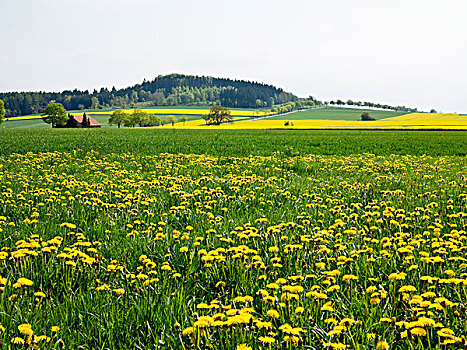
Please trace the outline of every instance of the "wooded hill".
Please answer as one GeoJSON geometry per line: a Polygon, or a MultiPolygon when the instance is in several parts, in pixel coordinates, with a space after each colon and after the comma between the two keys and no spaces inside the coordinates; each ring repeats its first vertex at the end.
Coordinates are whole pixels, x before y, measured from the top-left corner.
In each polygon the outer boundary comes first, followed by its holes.
{"type": "Polygon", "coordinates": [[[274,105],[299,100],[296,96],[274,86],[255,82],[203,76],[194,76],[175,74],[157,77],[151,81],[144,80],[143,83],[119,90],[103,88],[94,91],[66,90],[62,92],[16,92],[0,93],[0,99],[4,101],[7,117],[42,113],[51,100],[61,103],[68,110],[96,109],[101,108],[120,108],[140,106],[154,106],[201,105],[220,104],[226,107],[255,108],[270,107],[274,105]]]}

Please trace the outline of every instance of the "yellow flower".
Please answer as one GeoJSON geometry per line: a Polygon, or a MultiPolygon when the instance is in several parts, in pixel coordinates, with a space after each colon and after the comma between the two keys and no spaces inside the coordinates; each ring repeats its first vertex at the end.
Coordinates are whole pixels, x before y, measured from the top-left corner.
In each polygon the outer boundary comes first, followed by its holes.
{"type": "Polygon", "coordinates": [[[77,227],[76,225],[71,223],[66,222],[64,223],[63,223],[59,226],[62,227],[66,227],[71,229],[75,229],[77,227]]]}
{"type": "Polygon", "coordinates": [[[388,343],[385,341],[379,341],[376,346],[376,349],[379,350],[383,350],[388,349],[390,348],[388,343]]]}
{"type": "Polygon", "coordinates": [[[268,343],[270,344],[275,342],[275,338],[272,337],[260,336],[259,339],[260,342],[264,343],[268,343]]]}
{"type": "Polygon", "coordinates": [[[17,282],[18,283],[22,286],[32,286],[34,284],[33,281],[30,280],[25,278],[19,278],[17,282]]]}
{"type": "Polygon", "coordinates": [[[113,292],[118,295],[122,295],[126,292],[125,291],[123,288],[119,288],[117,289],[113,289],[113,292]]]}
{"type": "Polygon", "coordinates": [[[245,344],[241,344],[237,346],[236,350],[251,350],[253,349],[249,346],[245,344]]]}
{"type": "Polygon", "coordinates": [[[321,308],[321,311],[330,311],[330,312],[334,311],[333,306],[332,308],[331,302],[329,302],[325,303],[321,308]]]}
{"type": "Polygon", "coordinates": [[[426,332],[423,328],[417,327],[415,328],[414,328],[410,330],[411,334],[419,336],[426,336],[427,333],[426,332]]]}
{"type": "Polygon", "coordinates": [[[273,309],[272,309],[268,311],[267,310],[267,315],[277,319],[278,317],[279,319],[279,315],[278,311],[277,311],[273,309]]]}
{"type": "Polygon", "coordinates": [[[23,345],[25,343],[24,339],[23,339],[19,337],[14,337],[16,338],[11,339],[11,343],[18,345],[23,345]]]}
{"type": "Polygon", "coordinates": [[[345,281],[358,280],[357,276],[353,275],[354,274],[350,274],[348,275],[344,275],[342,279],[344,280],[342,281],[345,281]]]}
{"type": "Polygon", "coordinates": [[[411,285],[408,285],[404,286],[398,289],[399,293],[411,292],[415,292],[416,290],[417,289],[413,286],[411,285]]]}
{"type": "Polygon", "coordinates": [[[57,326],[52,326],[51,329],[52,332],[55,333],[59,331],[61,329],[57,326]]]}
{"type": "Polygon", "coordinates": [[[193,333],[194,331],[194,327],[189,327],[185,329],[182,332],[183,335],[188,335],[193,333]]]}
{"type": "Polygon", "coordinates": [[[304,310],[304,308],[302,307],[296,307],[295,312],[296,313],[302,313],[304,310]]]}
{"type": "Polygon", "coordinates": [[[20,332],[21,333],[28,336],[34,334],[34,330],[33,332],[32,327],[30,324],[22,324],[18,326],[18,329],[20,332]]]}

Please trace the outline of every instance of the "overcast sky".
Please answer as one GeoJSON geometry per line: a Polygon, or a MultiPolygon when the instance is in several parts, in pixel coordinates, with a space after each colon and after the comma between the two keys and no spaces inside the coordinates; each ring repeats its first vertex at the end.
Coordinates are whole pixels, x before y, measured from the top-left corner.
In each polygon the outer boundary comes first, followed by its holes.
{"type": "Polygon", "coordinates": [[[398,0],[386,1],[364,0],[238,0],[234,1],[188,0],[0,0],[0,91],[58,91],[77,88],[90,90],[102,87],[125,87],[162,74],[176,73],[245,79],[273,84],[303,97],[311,95],[326,100],[340,98],[418,107],[422,109],[434,108],[446,112],[467,112],[467,0],[398,0]]]}

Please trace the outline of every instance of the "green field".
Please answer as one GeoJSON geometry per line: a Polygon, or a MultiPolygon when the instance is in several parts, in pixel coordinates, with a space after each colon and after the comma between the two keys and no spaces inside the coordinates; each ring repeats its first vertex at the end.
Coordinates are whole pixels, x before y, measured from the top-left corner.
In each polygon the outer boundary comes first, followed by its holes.
{"type": "MultiPolygon", "coordinates": [[[[367,110],[340,108],[323,108],[304,111],[299,111],[291,114],[275,116],[267,119],[276,120],[288,120],[311,119],[344,120],[360,120],[361,113],[367,110]]],[[[1,127],[6,129],[27,128],[50,128],[50,125],[44,123],[40,120],[34,119],[26,120],[6,121],[1,127]]],[[[110,126],[108,123],[108,115],[96,114],[92,112],[103,112],[108,111],[109,115],[113,110],[101,109],[103,110],[90,110],[84,111],[103,125],[101,127],[110,128],[110,127],[114,128],[117,126],[110,126]]],[[[392,111],[374,111],[368,110],[370,115],[376,119],[381,119],[406,114],[392,111]]],[[[158,107],[146,107],[144,108],[165,109],[171,108],[178,109],[205,109],[210,106],[178,106],[174,107],[160,106],[158,107]]],[[[200,115],[187,115],[188,120],[193,120],[200,119],[200,115]]],[[[242,110],[249,111],[255,109],[244,109],[230,108],[233,110],[242,110]]],[[[70,111],[70,113],[82,113],[83,111],[70,111]]]]}
{"type": "MultiPolygon", "coordinates": [[[[50,129],[51,125],[43,122],[42,119],[27,119],[23,120],[17,120],[7,121],[0,125],[0,128],[7,129],[22,129],[33,128],[50,129]]],[[[91,116],[97,121],[102,124],[102,128],[117,128],[117,125],[109,125],[108,121],[109,119],[109,115],[98,114],[94,114],[91,112],[85,112],[90,116],[91,116]]],[[[186,115],[187,121],[200,119],[200,115],[186,115]]],[[[75,112],[69,112],[72,113],[78,114],[75,112]]],[[[179,118],[179,116],[176,117],[179,118]]]]}
{"type": "Polygon", "coordinates": [[[218,349],[222,350],[349,349],[452,350],[465,348],[467,329],[467,232],[467,139],[464,132],[330,131],[246,131],[133,129],[0,129],[0,345],[6,349],[218,349]]]}
{"type": "Polygon", "coordinates": [[[369,112],[371,117],[375,118],[376,120],[402,115],[407,113],[403,112],[388,111],[372,110],[359,109],[345,108],[334,108],[331,107],[327,108],[320,108],[303,111],[300,111],[285,115],[280,115],[268,118],[274,120],[288,120],[311,119],[338,120],[361,120],[361,114],[364,112],[369,112]]]}
{"type": "Polygon", "coordinates": [[[9,130],[0,130],[0,155],[31,152],[69,152],[81,148],[84,152],[117,153],[154,154],[165,153],[186,153],[207,154],[215,156],[238,156],[259,155],[264,156],[278,152],[285,152],[296,154],[347,155],[365,153],[371,153],[381,156],[395,154],[428,155],[433,156],[456,155],[465,156],[467,152],[467,139],[464,132],[422,131],[321,131],[291,130],[200,130],[126,129],[49,129],[42,130],[27,129],[9,130]]]}

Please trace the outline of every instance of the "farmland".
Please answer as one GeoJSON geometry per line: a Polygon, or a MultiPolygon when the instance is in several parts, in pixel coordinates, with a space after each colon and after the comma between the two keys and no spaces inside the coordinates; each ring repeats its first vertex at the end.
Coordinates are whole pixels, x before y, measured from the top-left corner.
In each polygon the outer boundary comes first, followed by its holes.
{"type": "MultiPolygon", "coordinates": [[[[226,123],[219,125],[206,125],[201,115],[207,114],[209,110],[204,107],[183,106],[166,108],[160,107],[142,109],[148,113],[157,115],[163,119],[172,114],[177,120],[174,125],[167,123],[156,128],[187,129],[321,129],[356,129],[371,130],[376,129],[385,130],[389,129],[408,130],[467,130],[467,115],[457,114],[427,113],[405,113],[386,110],[367,110],[347,108],[318,108],[277,115],[271,115],[265,110],[241,109],[232,109],[232,115],[235,123],[226,123]],[[375,121],[361,121],[360,118],[363,111],[368,111],[375,121]],[[182,122],[182,116],[186,118],[187,122],[182,122]]],[[[42,122],[39,115],[17,117],[11,118],[1,126],[6,129],[39,128],[51,127],[42,122]]],[[[109,117],[113,110],[91,110],[85,112],[101,123],[103,128],[117,127],[108,124],[109,117]]],[[[83,112],[71,111],[71,113],[80,114],[83,112]]],[[[128,109],[124,111],[130,114],[132,110],[128,109]]]]}
{"type": "Polygon", "coordinates": [[[467,281],[466,238],[466,138],[463,132],[266,131],[202,130],[83,130],[0,130],[0,172],[3,178],[0,195],[0,284],[0,340],[3,348],[59,348],[104,349],[127,348],[191,349],[458,349],[465,346],[467,281]]]}
{"type": "Polygon", "coordinates": [[[369,112],[373,118],[377,120],[402,115],[408,113],[385,110],[370,110],[351,108],[317,108],[304,111],[300,111],[292,114],[273,116],[270,120],[344,120],[348,120],[359,121],[363,112],[369,112]]]}

